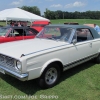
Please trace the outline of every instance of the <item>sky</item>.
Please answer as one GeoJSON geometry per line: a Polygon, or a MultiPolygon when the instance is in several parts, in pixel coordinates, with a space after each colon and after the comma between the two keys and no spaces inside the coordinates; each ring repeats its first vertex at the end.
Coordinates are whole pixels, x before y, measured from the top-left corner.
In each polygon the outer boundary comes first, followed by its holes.
{"type": "Polygon", "coordinates": [[[90,11],[88,10],[93,11],[100,11],[100,0],[1,0],[0,3],[0,11],[6,9],[18,7],[27,6],[37,6],[40,10],[41,11],[41,15],[43,15],[46,10],[46,8],[52,11],[56,11],[58,10],[72,12],[78,11],[81,12],[90,11]]]}

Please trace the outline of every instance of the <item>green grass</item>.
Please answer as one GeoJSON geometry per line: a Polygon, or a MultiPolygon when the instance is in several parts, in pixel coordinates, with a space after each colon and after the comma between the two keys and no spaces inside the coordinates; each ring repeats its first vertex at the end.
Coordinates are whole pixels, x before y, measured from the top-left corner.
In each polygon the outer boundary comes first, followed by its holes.
{"type": "MultiPolygon", "coordinates": [[[[78,22],[80,24],[94,24],[95,23],[100,26],[100,20],[96,20],[88,19],[59,19],[55,20],[51,20],[51,23],[54,24],[64,24],[66,22],[78,22]]],[[[6,22],[0,22],[0,26],[1,25],[5,26],[6,24],[6,22]]]]}
{"type": "MultiPolygon", "coordinates": [[[[40,96],[48,96],[49,99],[49,96],[57,97],[59,99],[50,99],[53,100],[100,100],[100,69],[100,65],[90,62],[86,62],[88,63],[85,63],[69,70],[65,71],[62,75],[60,79],[60,81],[57,85],[52,88],[44,90],[43,90],[36,84],[36,80],[26,81],[28,82],[22,82],[14,78],[7,75],[4,75],[0,74],[0,95],[9,96],[10,94],[13,98],[12,100],[17,100],[16,99],[18,96],[18,98],[20,97],[21,99],[19,100],[28,100],[28,96],[36,97],[37,99],[38,100],[50,100],[48,99],[40,99],[40,96]],[[27,97],[24,99],[22,99],[22,95],[27,97]]],[[[7,100],[11,100],[9,97],[7,100]]],[[[32,100],[34,99],[29,99],[32,100]]]]}
{"type": "MultiPolygon", "coordinates": [[[[52,88],[44,90],[39,87],[36,82],[36,80],[26,81],[27,82],[22,82],[8,75],[6,75],[0,74],[0,100],[100,100],[100,68],[100,64],[96,64],[90,61],[76,67],[66,71],[63,73],[60,79],[60,81],[57,85],[52,88]],[[50,99],[49,98],[50,96],[55,97],[50,99]],[[42,98],[45,97],[44,99],[42,98]]],[[[78,22],[81,24],[85,23],[84,22],[84,20],[80,20],[80,19],[74,21],[74,18],[72,21],[72,19],[70,20],[51,20],[52,23],[57,23],[71,22],[78,22]]],[[[85,22],[90,23],[100,23],[100,21],[94,20],[88,20],[85,22]]]]}
{"type": "Polygon", "coordinates": [[[100,26],[100,20],[96,20],[88,19],[61,19],[57,20],[51,20],[51,23],[56,24],[62,24],[66,22],[78,22],[80,24],[94,24],[95,23],[100,26]]]}
{"type": "Polygon", "coordinates": [[[1,22],[0,20],[0,25],[5,26],[6,24],[6,22],[1,22]]]}

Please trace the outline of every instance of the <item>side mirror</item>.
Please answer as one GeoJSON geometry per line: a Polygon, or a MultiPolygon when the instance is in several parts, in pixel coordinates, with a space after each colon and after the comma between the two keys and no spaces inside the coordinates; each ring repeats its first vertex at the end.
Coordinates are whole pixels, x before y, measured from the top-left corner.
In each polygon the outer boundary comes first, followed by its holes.
{"type": "Polygon", "coordinates": [[[73,39],[72,43],[75,45],[77,42],[77,40],[75,39],[73,39]]]}

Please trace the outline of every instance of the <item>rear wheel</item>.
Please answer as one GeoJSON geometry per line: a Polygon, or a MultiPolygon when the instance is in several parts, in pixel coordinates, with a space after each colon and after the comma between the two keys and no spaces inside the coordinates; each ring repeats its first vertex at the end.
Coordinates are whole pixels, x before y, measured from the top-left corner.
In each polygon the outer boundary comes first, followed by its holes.
{"type": "Polygon", "coordinates": [[[55,64],[50,64],[44,71],[42,75],[38,80],[38,82],[40,86],[40,87],[45,88],[50,88],[57,84],[58,81],[61,73],[60,70],[60,68],[57,64],[53,63],[55,64]]]}

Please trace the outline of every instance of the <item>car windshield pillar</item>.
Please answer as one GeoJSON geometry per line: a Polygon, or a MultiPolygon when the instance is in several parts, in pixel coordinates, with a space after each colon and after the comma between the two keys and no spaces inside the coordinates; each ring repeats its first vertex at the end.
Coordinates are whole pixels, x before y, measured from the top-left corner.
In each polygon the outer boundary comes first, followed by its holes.
{"type": "Polygon", "coordinates": [[[76,29],[72,29],[72,33],[69,39],[69,43],[72,43],[73,39],[76,39],[75,35],[76,37],[75,30],[76,29]]]}
{"type": "Polygon", "coordinates": [[[6,36],[11,32],[11,28],[0,28],[0,36],[6,36]]]}

